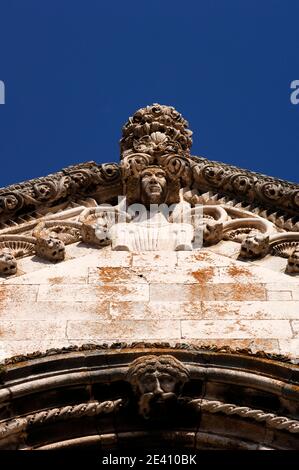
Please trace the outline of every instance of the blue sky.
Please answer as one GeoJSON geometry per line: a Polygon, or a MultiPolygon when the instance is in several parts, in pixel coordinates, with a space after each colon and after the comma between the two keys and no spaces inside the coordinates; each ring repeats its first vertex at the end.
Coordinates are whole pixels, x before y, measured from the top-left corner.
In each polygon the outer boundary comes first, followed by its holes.
{"type": "Polygon", "coordinates": [[[299,2],[295,0],[229,0],[141,1],[63,0],[0,0],[0,79],[5,83],[6,105],[0,105],[0,153],[1,161],[0,186],[48,174],[71,164],[92,160],[99,162],[118,161],[121,126],[136,109],[155,102],[173,105],[184,115],[194,133],[193,154],[228,163],[292,181],[299,181],[299,107],[290,102],[290,83],[299,78],[299,2]]]}

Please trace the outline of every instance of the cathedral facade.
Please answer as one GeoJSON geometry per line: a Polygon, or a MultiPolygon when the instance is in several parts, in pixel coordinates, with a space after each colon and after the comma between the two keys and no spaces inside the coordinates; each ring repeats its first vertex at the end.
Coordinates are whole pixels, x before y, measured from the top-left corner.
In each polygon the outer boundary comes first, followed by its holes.
{"type": "Polygon", "coordinates": [[[187,449],[299,449],[299,185],[191,155],[192,134],[185,119],[173,107],[155,104],[137,111],[122,128],[120,164],[87,162],[66,168],[57,173],[0,189],[0,449],[123,449],[153,447],[187,449]]]}

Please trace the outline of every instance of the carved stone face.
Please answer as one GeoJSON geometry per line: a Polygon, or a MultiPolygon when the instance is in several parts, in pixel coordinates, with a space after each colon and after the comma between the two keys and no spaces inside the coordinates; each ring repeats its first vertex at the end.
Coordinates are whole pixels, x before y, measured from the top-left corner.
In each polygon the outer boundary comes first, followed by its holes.
{"type": "Polygon", "coordinates": [[[128,379],[132,386],[135,393],[139,398],[138,406],[140,414],[145,418],[156,418],[163,414],[169,407],[175,405],[183,385],[189,379],[189,374],[185,366],[174,357],[165,355],[166,356],[146,356],[136,359],[132,364],[128,372],[128,379]]]}
{"type": "Polygon", "coordinates": [[[1,253],[0,254],[0,273],[6,275],[11,275],[16,273],[17,269],[17,262],[13,255],[11,253],[3,252],[1,253]]]}
{"type": "Polygon", "coordinates": [[[299,250],[297,247],[290,256],[289,256],[286,269],[286,273],[291,274],[298,274],[299,272],[299,250]]]}
{"type": "Polygon", "coordinates": [[[37,238],[37,240],[35,248],[36,254],[42,258],[52,261],[60,261],[64,259],[65,255],[65,247],[62,241],[55,238],[49,237],[43,238],[37,238]]]}
{"type": "Polygon", "coordinates": [[[157,167],[151,168],[150,167],[142,171],[141,178],[141,202],[146,205],[151,204],[159,204],[165,202],[166,195],[167,189],[167,183],[165,171],[157,167]]]}
{"type": "Polygon", "coordinates": [[[258,234],[254,235],[249,235],[241,244],[240,256],[244,258],[254,258],[261,257],[266,255],[269,247],[269,236],[265,236],[264,234],[258,234]]]}
{"type": "Polygon", "coordinates": [[[144,374],[142,378],[139,383],[139,389],[141,394],[151,393],[152,395],[157,397],[161,396],[165,393],[175,392],[176,383],[176,379],[172,376],[164,371],[164,372],[157,370],[155,372],[151,373],[144,374]]]}
{"type": "Polygon", "coordinates": [[[206,223],[204,226],[203,236],[205,244],[210,244],[217,243],[222,239],[223,233],[223,224],[215,221],[214,222],[206,223]]]}

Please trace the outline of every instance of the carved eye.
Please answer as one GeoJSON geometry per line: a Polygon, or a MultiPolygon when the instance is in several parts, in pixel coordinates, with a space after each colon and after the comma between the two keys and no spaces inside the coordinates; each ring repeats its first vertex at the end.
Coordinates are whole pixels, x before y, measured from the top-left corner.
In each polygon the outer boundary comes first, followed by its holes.
{"type": "Polygon", "coordinates": [[[52,252],[54,253],[52,253],[54,257],[57,253],[56,249],[55,251],[52,252]]]}

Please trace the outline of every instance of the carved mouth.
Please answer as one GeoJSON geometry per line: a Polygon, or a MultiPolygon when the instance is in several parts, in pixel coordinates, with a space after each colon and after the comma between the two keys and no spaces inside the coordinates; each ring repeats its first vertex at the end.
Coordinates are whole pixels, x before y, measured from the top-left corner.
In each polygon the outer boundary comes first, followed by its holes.
{"type": "Polygon", "coordinates": [[[149,187],[150,191],[153,192],[159,192],[161,191],[161,187],[157,184],[150,184],[149,187]]]}

